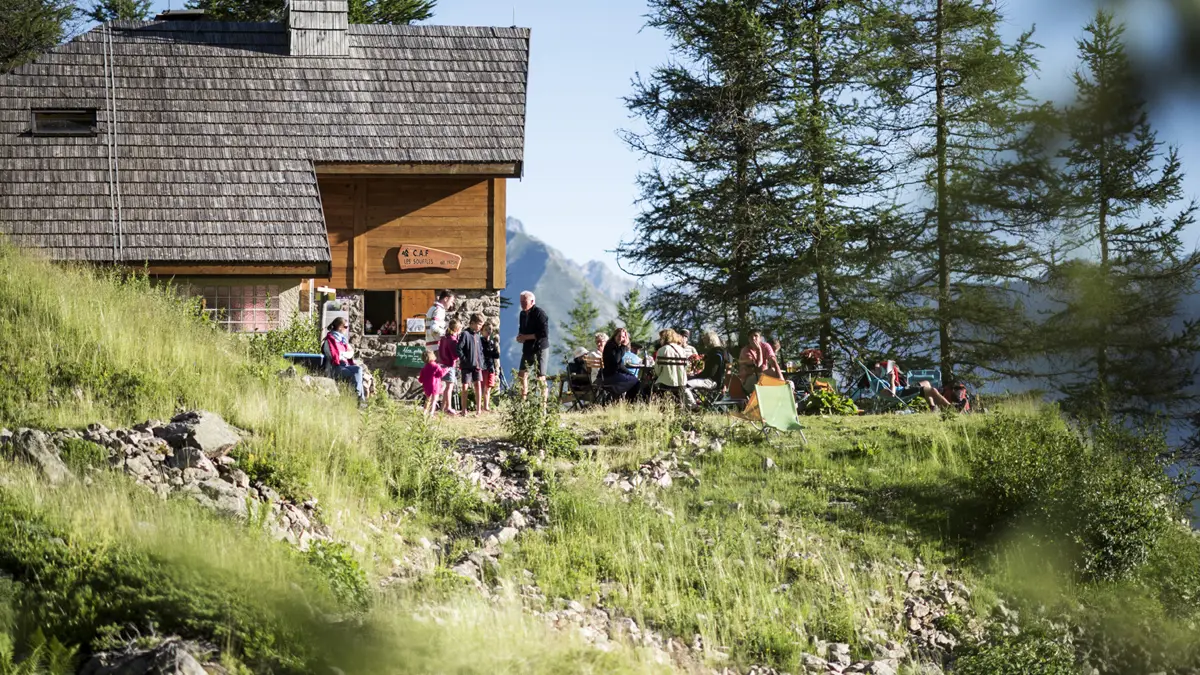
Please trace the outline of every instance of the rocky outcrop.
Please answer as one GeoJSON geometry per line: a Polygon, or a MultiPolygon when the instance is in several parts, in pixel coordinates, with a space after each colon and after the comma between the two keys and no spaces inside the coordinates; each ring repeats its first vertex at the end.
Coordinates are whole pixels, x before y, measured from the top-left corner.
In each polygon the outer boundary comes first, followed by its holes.
{"type": "Polygon", "coordinates": [[[112,430],[96,423],[83,430],[61,430],[49,433],[30,429],[18,429],[4,445],[7,454],[34,465],[52,484],[71,480],[72,474],[60,457],[59,448],[70,439],[90,442],[106,450],[108,469],[122,472],[163,499],[173,496],[185,497],[222,515],[240,520],[262,520],[273,536],[304,549],[314,540],[330,540],[330,530],[320,522],[317,501],[312,499],[299,503],[280,495],[270,486],[251,479],[228,453],[246,434],[225,422],[219,415],[201,410],[180,414],[167,423],[151,420],[130,428],[112,430]]]}
{"type": "Polygon", "coordinates": [[[125,651],[97,653],[88,660],[80,671],[79,675],[209,675],[207,671],[193,654],[201,652],[198,648],[177,638],[169,638],[151,649],[145,650],[130,649],[125,651]]]}
{"type": "Polygon", "coordinates": [[[50,483],[56,485],[64,483],[72,479],[72,474],[61,458],[50,437],[44,432],[33,429],[20,429],[4,443],[7,454],[16,460],[33,466],[50,483]]]}

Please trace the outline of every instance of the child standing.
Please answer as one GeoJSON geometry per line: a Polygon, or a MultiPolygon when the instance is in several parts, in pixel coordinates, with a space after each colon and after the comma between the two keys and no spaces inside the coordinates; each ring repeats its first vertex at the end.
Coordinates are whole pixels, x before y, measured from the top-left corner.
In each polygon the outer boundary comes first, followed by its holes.
{"type": "Polygon", "coordinates": [[[483,325],[481,337],[484,361],[482,383],[483,395],[482,412],[491,412],[490,403],[491,390],[495,387],[500,367],[499,363],[500,353],[499,341],[493,320],[489,320],[483,325]]]}
{"type": "Polygon", "coordinates": [[[446,368],[438,363],[436,353],[427,350],[423,354],[424,366],[417,377],[422,385],[426,399],[425,404],[425,417],[433,417],[436,402],[443,389],[442,379],[446,373],[446,368]]]}
{"type": "Polygon", "coordinates": [[[447,327],[447,334],[440,339],[438,347],[438,362],[447,369],[443,379],[445,386],[443,392],[443,409],[447,415],[455,416],[463,414],[459,411],[452,409],[451,403],[457,380],[457,368],[459,357],[459,336],[461,332],[461,323],[456,319],[451,319],[447,327]]]}
{"type": "Polygon", "coordinates": [[[474,392],[475,410],[474,415],[478,415],[482,410],[482,375],[484,363],[482,341],[479,333],[483,324],[483,318],[481,314],[475,313],[470,316],[467,330],[459,337],[459,351],[464,397],[468,387],[474,392]]]}

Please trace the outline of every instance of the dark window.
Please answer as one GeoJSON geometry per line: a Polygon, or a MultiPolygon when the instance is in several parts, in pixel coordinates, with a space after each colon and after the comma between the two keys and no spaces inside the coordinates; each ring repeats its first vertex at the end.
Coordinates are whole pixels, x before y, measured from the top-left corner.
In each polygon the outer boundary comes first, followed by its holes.
{"type": "Polygon", "coordinates": [[[364,314],[365,321],[364,332],[369,335],[396,335],[396,309],[397,291],[365,291],[364,314]]]}
{"type": "Polygon", "coordinates": [[[96,135],[97,129],[96,109],[33,109],[31,113],[31,131],[34,136],[69,135],[96,135]]]}

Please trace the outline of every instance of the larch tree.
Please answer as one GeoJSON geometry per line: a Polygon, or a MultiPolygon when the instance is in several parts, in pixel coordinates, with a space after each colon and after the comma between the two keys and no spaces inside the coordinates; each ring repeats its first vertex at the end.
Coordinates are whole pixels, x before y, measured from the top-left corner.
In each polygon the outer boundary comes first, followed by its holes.
{"type": "Polygon", "coordinates": [[[893,141],[874,123],[888,112],[883,98],[874,91],[884,83],[875,75],[880,55],[888,52],[878,44],[880,14],[876,0],[779,0],[773,12],[784,54],[782,90],[784,119],[792,128],[789,157],[795,164],[798,194],[795,226],[799,241],[809,240],[806,246],[797,250],[790,281],[782,291],[787,299],[775,323],[801,339],[812,339],[828,355],[836,343],[856,342],[870,332],[869,326],[895,318],[894,304],[886,302],[885,289],[877,281],[897,245],[892,208],[895,197],[891,161],[884,149],[893,141]]]}
{"type": "Polygon", "coordinates": [[[944,381],[1012,369],[1026,354],[1029,324],[1019,294],[1035,273],[1032,251],[1023,242],[1040,221],[1037,196],[1045,192],[1037,162],[1027,157],[1033,149],[1031,126],[1039,107],[1032,105],[1024,87],[1035,66],[1031,31],[1008,44],[999,34],[1002,15],[994,3],[983,0],[899,0],[887,22],[890,41],[892,91],[899,92],[891,131],[906,136],[901,153],[909,162],[910,233],[890,293],[905,299],[902,305],[909,318],[909,329],[895,339],[918,355],[923,352],[939,365],[944,381]]]}
{"type": "Polygon", "coordinates": [[[93,3],[87,13],[88,18],[92,21],[99,23],[104,23],[116,20],[145,20],[149,18],[153,0],[100,0],[93,3]]]}
{"type": "MultiPolygon", "coordinates": [[[[432,18],[436,0],[348,0],[349,23],[360,24],[407,24],[432,18]]],[[[286,0],[190,0],[187,7],[203,9],[216,20],[254,22],[278,22],[286,20],[286,0]]]]}
{"type": "Polygon", "coordinates": [[[6,73],[27,62],[64,41],[75,28],[78,12],[73,0],[0,0],[0,73],[6,73]]]}
{"type": "Polygon", "coordinates": [[[660,277],[648,306],[666,324],[692,322],[699,316],[728,334],[747,335],[758,313],[778,302],[778,292],[795,245],[788,224],[795,212],[793,163],[786,161],[787,137],[777,106],[780,89],[780,42],[770,19],[771,4],[765,0],[649,0],[649,26],[665,32],[675,60],[634,81],[634,92],[626,101],[630,111],[644,122],[647,132],[623,134],[630,145],[654,163],[639,176],[641,213],[636,220],[636,238],[621,245],[617,253],[635,274],[660,277]]]}
{"type": "Polygon", "coordinates": [[[1056,302],[1045,326],[1059,389],[1076,412],[1145,415],[1179,410],[1197,398],[1188,390],[1196,375],[1196,357],[1200,350],[1200,326],[1179,316],[1182,299],[1195,291],[1200,254],[1183,246],[1181,233],[1194,222],[1195,203],[1176,205],[1182,198],[1183,175],[1176,149],[1163,147],[1150,123],[1122,37],[1124,28],[1103,10],[1087,26],[1078,46],[1081,62],[1073,77],[1077,99],[1061,115],[1065,144],[1058,153],[1062,199],[1061,240],[1080,254],[1077,258],[1054,266],[1049,278],[1056,302]]]}
{"type": "Polygon", "coordinates": [[[586,287],[577,295],[575,305],[569,312],[567,321],[560,323],[562,339],[558,347],[559,352],[565,357],[569,357],[578,346],[591,350],[594,346],[594,334],[599,316],[599,311],[592,301],[586,287]]]}
{"type": "Polygon", "coordinates": [[[655,338],[654,324],[648,313],[646,305],[641,301],[641,288],[633,288],[627,292],[623,299],[617,303],[617,319],[626,329],[629,333],[631,342],[646,345],[650,344],[655,338]]]}

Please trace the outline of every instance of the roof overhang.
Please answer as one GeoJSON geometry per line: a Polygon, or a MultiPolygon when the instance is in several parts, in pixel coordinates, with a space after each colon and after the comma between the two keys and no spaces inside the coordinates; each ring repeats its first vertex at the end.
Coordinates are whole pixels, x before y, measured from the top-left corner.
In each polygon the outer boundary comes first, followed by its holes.
{"type": "Polygon", "coordinates": [[[506,163],[396,163],[374,164],[350,163],[314,163],[315,172],[320,175],[342,174],[449,175],[492,176],[496,177],[517,178],[521,177],[523,162],[506,163]]]}
{"type": "Polygon", "coordinates": [[[216,276],[229,277],[272,276],[310,278],[327,278],[330,273],[330,263],[291,264],[285,263],[276,264],[215,262],[209,263],[197,262],[175,263],[150,263],[127,263],[127,265],[152,276],[184,277],[193,276],[216,276]]]}

